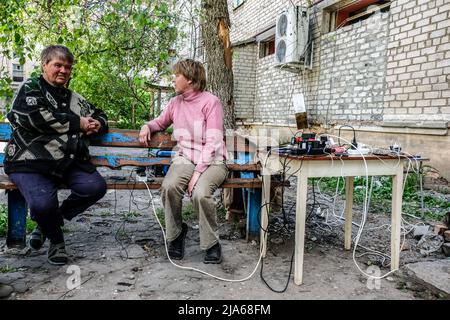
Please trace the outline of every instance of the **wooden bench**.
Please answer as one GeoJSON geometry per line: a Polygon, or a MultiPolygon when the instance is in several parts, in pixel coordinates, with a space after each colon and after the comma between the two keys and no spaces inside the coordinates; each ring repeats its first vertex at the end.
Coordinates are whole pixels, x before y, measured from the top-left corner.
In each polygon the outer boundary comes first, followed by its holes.
{"type": "MultiPolygon", "coordinates": [[[[226,138],[227,150],[232,151],[233,157],[227,163],[230,172],[238,172],[238,178],[227,178],[220,188],[243,188],[244,199],[247,217],[247,240],[258,238],[260,229],[259,216],[261,204],[261,194],[262,182],[258,175],[260,168],[258,164],[252,162],[254,153],[257,149],[245,138],[236,135],[226,138]]],[[[143,155],[130,155],[130,148],[137,148],[148,150],[139,143],[138,138],[139,131],[135,130],[111,129],[108,133],[91,138],[91,147],[92,163],[99,167],[103,166],[119,170],[124,166],[146,167],[151,166],[165,166],[170,165],[171,158],[165,157],[151,156],[148,151],[143,155]]],[[[25,247],[27,206],[23,197],[14,184],[9,180],[7,175],[3,174],[0,177],[0,189],[5,189],[7,193],[8,211],[8,224],[7,247],[25,247]]],[[[117,177],[105,177],[109,189],[123,189],[142,190],[147,188],[143,182],[117,179],[117,177]]],[[[157,133],[152,136],[150,147],[162,150],[171,150],[176,144],[168,133],[157,133]]],[[[7,142],[12,132],[9,123],[0,123],[0,142],[7,142]]],[[[157,177],[147,183],[150,189],[160,188],[163,177],[157,177]]],[[[4,154],[0,152],[0,166],[3,166],[4,154]]]]}

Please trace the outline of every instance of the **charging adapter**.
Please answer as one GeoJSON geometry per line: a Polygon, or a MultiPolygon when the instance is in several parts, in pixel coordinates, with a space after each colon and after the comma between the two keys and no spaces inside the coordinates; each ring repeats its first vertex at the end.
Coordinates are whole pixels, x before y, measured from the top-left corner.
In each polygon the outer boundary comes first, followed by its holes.
{"type": "Polygon", "coordinates": [[[145,175],[137,175],[136,178],[137,181],[142,182],[146,182],[147,180],[147,176],[145,175]]]}

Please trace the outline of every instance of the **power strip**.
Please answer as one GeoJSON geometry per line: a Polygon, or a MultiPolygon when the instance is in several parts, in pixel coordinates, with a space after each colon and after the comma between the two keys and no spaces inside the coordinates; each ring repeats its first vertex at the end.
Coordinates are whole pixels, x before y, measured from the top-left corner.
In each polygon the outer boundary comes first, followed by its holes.
{"type": "Polygon", "coordinates": [[[136,178],[137,181],[142,182],[147,182],[147,177],[146,175],[140,176],[142,175],[137,175],[136,178]]]}
{"type": "Polygon", "coordinates": [[[347,152],[350,155],[366,155],[370,153],[370,149],[368,148],[361,148],[357,149],[348,149],[347,152]]]}

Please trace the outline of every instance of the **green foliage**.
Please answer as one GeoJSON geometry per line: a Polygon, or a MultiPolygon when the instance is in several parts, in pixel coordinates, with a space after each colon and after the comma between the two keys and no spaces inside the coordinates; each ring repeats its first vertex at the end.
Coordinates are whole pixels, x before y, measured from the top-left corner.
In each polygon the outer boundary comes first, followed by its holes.
{"type": "Polygon", "coordinates": [[[6,236],[7,230],[7,206],[4,204],[0,204],[0,236],[6,236]]]}
{"type": "MultiPolygon", "coordinates": [[[[0,4],[0,48],[4,48],[0,54],[10,58],[15,54],[22,63],[27,59],[39,60],[39,54],[44,46],[57,43],[65,45],[71,49],[77,59],[73,70],[70,88],[76,91],[107,113],[110,119],[122,128],[139,128],[153,113],[152,105],[155,100],[147,89],[146,84],[157,83],[169,73],[168,64],[173,54],[173,48],[178,32],[175,26],[177,18],[172,9],[173,1],[139,1],[121,0],[117,1],[73,0],[47,1],[3,0],[0,4]]],[[[0,98],[11,99],[12,93],[6,73],[0,71],[0,98]]]]}
{"type": "MultiPolygon", "coordinates": [[[[183,221],[188,221],[192,220],[197,217],[196,216],[192,203],[193,202],[189,202],[183,205],[182,213],[182,217],[183,221]]],[[[163,227],[165,227],[165,213],[163,208],[156,208],[156,213],[163,227]]]]}
{"type": "MultiPolygon", "coordinates": [[[[5,204],[0,204],[0,236],[4,237],[7,233],[8,223],[7,217],[8,215],[7,210],[7,205],[5,204]]],[[[36,222],[32,221],[29,216],[27,216],[26,223],[26,232],[29,233],[36,227],[36,222]]]]}
{"type": "Polygon", "coordinates": [[[165,228],[165,213],[163,208],[156,208],[156,214],[162,226],[165,228]]]}
{"type": "Polygon", "coordinates": [[[35,221],[31,220],[29,216],[27,216],[26,223],[26,229],[27,233],[30,233],[36,228],[37,224],[35,221]]]}
{"type": "Polygon", "coordinates": [[[193,219],[196,217],[193,206],[192,202],[189,202],[185,204],[183,208],[182,213],[183,220],[188,221],[193,219]]]}
{"type": "Polygon", "coordinates": [[[1,266],[0,269],[0,274],[3,273],[7,273],[16,272],[17,270],[17,268],[8,266],[8,265],[4,266],[1,266]]]}
{"type": "MultiPolygon", "coordinates": [[[[372,188],[372,192],[370,200],[370,210],[377,212],[390,213],[391,207],[392,183],[391,177],[385,176],[376,177],[372,188]]],[[[421,216],[421,199],[417,173],[409,173],[404,187],[403,198],[403,212],[417,216],[421,216]]],[[[425,218],[436,221],[440,221],[450,209],[450,202],[440,195],[435,193],[424,194],[423,198],[425,210],[425,218]]],[[[366,190],[366,181],[365,177],[354,177],[354,191],[353,196],[355,204],[361,204],[364,202],[366,190]]],[[[322,178],[319,183],[320,190],[328,194],[335,194],[338,178],[322,178]]],[[[345,190],[342,177],[339,182],[339,194],[345,197],[345,190]]]]}

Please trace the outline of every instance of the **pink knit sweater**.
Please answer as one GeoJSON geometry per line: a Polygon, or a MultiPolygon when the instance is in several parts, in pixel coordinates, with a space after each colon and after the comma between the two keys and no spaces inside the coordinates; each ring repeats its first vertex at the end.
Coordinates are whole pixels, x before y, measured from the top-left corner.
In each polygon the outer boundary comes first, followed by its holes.
{"type": "Polygon", "coordinates": [[[226,160],[226,149],[223,137],[223,108],[218,98],[211,93],[191,90],[175,97],[171,99],[161,115],[147,124],[151,132],[163,131],[173,123],[173,136],[177,143],[178,150],[179,154],[189,159],[196,165],[195,170],[201,173],[206,170],[213,160],[226,160]]]}

